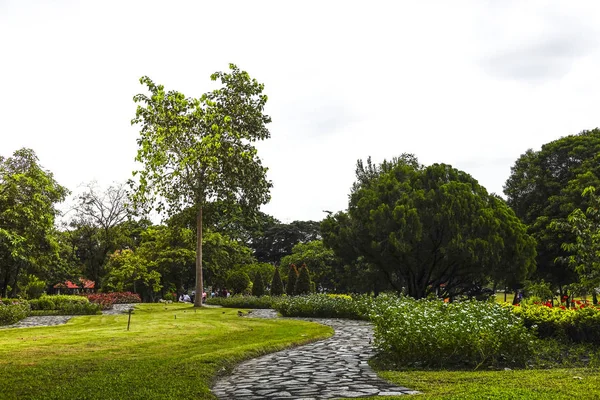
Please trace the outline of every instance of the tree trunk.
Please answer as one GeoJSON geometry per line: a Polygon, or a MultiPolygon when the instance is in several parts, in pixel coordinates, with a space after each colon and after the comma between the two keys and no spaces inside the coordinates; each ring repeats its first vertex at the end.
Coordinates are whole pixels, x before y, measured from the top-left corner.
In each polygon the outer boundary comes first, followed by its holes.
{"type": "Polygon", "coordinates": [[[14,283],[12,288],[10,297],[15,298],[17,294],[17,288],[18,278],[20,273],[21,267],[20,263],[21,262],[17,263],[17,266],[14,278],[14,283]]]}
{"type": "Polygon", "coordinates": [[[198,307],[202,307],[203,289],[202,257],[202,206],[199,206],[197,217],[197,231],[196,264],[196,294],[194,300],[194,306],[198,307]]]}

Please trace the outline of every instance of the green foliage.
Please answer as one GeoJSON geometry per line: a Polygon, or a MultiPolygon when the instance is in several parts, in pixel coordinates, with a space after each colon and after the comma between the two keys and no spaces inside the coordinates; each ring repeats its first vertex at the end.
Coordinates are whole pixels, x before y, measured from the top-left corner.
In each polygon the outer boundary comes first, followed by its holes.
{"type": "Polygon", "coordinates": [[[543,301],[550,300],[554,297],[554,293],[551,288],[550,283],[546,282],[542,279],[541,281],[528,282],[525,287],[526,293],[527,291],[528,296],[533,296],[543,301]]]}
{"type": "MultiPolygon", "coordinates": [[[[237,208],[243,213],[251,214],[269,200],[269,191],[272,185],[266,178],[267,168],[263,167],[253,143],[271,137],[266,126],[272,119],[263,113],[268,96],[262,94],[264,86],[231,63],[229,73],[218,72],[210,76],[213,81],[219,80],[223,86],[196,99],[187,98],[181,93],[174,91],[165,91],[164,86],[155,84],[149,77],[141,77],[140,82],[146,86],[151,95],[139,94],[133,97],[138,105],[135,118],[131,122],[140,126],[139,146],[136,160],[143,164],[143,169],[134,173],[139,179],[133,183],[133,204],[147,211],[154,207],[159,213],[168,212],[171,216],[189,208],[193,209],[196,216],[197,249],[196,258],[196,292],[201,294],[204,288],[202,270],[202,244],[203,210],[206,205],[217,202],[222,206],[237,208]]],[[[201,305],[200,296],[196,297],[196,305],[201,305]]]]}
{"type": "Polygon", "coordinates": [[[333,250],[325,247],[322,240],[317,240],[306,243],[299,243],[293,247],[291,254],[282,258],[281,265],[288,265],[292,264],[299,265],[310,265],[311,279],[320,289],[325,289],[330,291],[334,291],[338,288],[339,272],[342,268],[342,262],[335,254],[333,250]]]}
{"type": "Polygon", "coordinates": [[[305,264],[301,266],[299,273],[298,278],[295,284],[294,295],[303,295],[311,293],[311,283],[310,274],[308,269],[305,264]]]}
{"type": "Polygon", "coordinates": [[[295,288],[296,282],[298,278],[298,272],[296,266],[292,263],[289,268],[287,282],[286,289],[286,293],[289,297],[295,294],[295,288]]]}
{"type": "Polygon", "coordinates": [[[359,160],[357,168],[357,180],[351,193],[348,212],[329,216],[322,224],[325,244],[330,247],[341,257],[363,257],[365,261],[378,267],[398,292],[405,290],[411,297],[422,298],[435,291],[445,297],[469,294],[493,280],[523,280],[533,271],[535,256],[535,242],[526,232],[526,228],[499,196],[491,195],[468,174],[443,164],[435,164],[427,167],[421,166],[413,156],[406,154],[389,162],[385,161],[379,166],[372,165],[369,158],[366,166],[359,160]]]}
{"type": "Polygon", "coordinates": [[[42,281],[35,275],[30,274],[26,276],[24,284],[22,284],[20,290],[22,294],[24,294],[27,299],[36,299],[43,295],[45,291],[47,286],[46,282],[42,281]]]}
{"type": "Polygon", "coordinates": [[[389,298],[385,301],[375,302],[371,316],[374,327],[375,346],[390,358],[407,366],[462,367],[467,366],[472,367],[510,365],[523,366],[532,354],[532,344],[533,336],[518,317],[512,313],[510,308],[493,303],[471,301],[450,303],[434,300],[403,298],[389,298]]]}
{"type": "Polygon", "coordinates": [[[279,268],[274,268],[273,276],[271,282],[270,292],[271,296],[280,296],[284,294],[283,285],[283,283],[280,275],[279,268]]]}
{"type": "Polygon", "coordinates": [[[30,314],[30,306],[27,301],[18,300],[14,299],[0,299],[0,326],[5,325],[10,325],[15,323],[26,317],[30,314]]]}
{"type": "Polygon", "coordinates": [[[90,303],[86,297],[78,295],[44,295],[35,300],[30,300],[32,315],[90,315],[99,314],[101,310],[100,305],[90,303]]]}
{"type": "Polygon", "coordinates": [[[255,257],[260,261],[284,265],[289,265],[281,258],[291,255],[295,246],[317,240],[321,240],[320,225],[317,221],[294,221],[288,224],[284,224],[274,219],[264,221],[262,228],[253,239],[251,245],[254,250],[255,257]]]}
{"type": "Polygon", "coordinates": [[[575,209],[586,210],[588,201],[582,195],[584,188],[591,186],[600,187],[600,130],[596,128],[589,131],[583,131],[579,134],[566,136],[543,145],[540,151],[527,150],[515,163],[504,188],[508,203],[523,222],[528,225],[529,232],[537,240],[537,276],[549,282],[555,287],[560,287],[577,281],[577,276],[569,266],[567,260],[574,252],[562,247],[562,243],[575,243],[575,236],[568,227],[561,225],[575,209]]]}
{"type": "Polygon", "coordinates": [[[255,296],[235,295],[228,297],[216,297],[207,299],[206,304],[213,305],[218,305],[229,308],[258,309],[266,309],[275,308],[275,305],[280,301],[279,297],[275,297],[263,295],[259,297],[255,296]]]}
{"type": "Polygon", "coordinates": [[[265,287],[262,276],[259,272],[255,272],[254,279],[252,287],[252,295],[258,297],[263,296],[265,292],[265,287]]]}
{"type": "Polygon", "coordinates": [[[68,191],[54,180],[52,173],[43,169],[39,164],[38,159],[33,150],[24,148],[14,152],[13,156],[8,158],[0,157],[0,296],[6,297],[9,285],[13,289],[11,296],[15,297],[20,274],[35,274],[43,278],[51,276],[53,267],[59,264],[57,243],[55,234],[54,221],[59,212],[54,205],[64,200],[68,191]]]}
{"type": "Polygon", "coordinates": [[[249,287],[251,282],[248,274],[242,271],[234,271],[229,277],[227,282],[229,287],[236,294],[241,294],[249,287]]]}
{"type": "Polygon", "coordinates": [[[135,292],[144,290],[152,292],[157,292],[162,288],[161,281],[161,274],[155,270],[149,270],[148,263],[132,250],[128,249],[118,250],[111,255],[107,264],[107,268],[108,272],[105,285],[106,290],[118,292],[131,291],[135,292]]]}
{"type": "Polygon", "coordinates": [[[352,297],[346,296],[319,294],[313,294],[306,296],[301,296],[283,297],[272,306],[285,317],[302,317],[331,318],[368,319],[373,302],[373,298],[365,295],[360,295],[352,297]]]}

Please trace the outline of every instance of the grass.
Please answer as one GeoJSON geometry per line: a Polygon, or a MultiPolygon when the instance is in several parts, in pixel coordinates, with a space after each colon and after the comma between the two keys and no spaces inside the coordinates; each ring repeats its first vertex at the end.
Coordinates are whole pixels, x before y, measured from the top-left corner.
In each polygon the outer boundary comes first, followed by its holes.
{"type": "MultiPolygon", "coordinates": [[[[495,399],[499,400],[518,399],[545,400],[576,399],[595,399],[600,398],[600,371],[591,369],[553,369],[549,370],[519,370],[497,371],[450,371],[438,370],[424,371],[420,370],[410,371],[379,371],[379,376],[398,385],[421,391],[423,395],[417,395],[416,399],[472,400],[479,399],[495,399]]],[[[372,400],[395,399],[400,397],[383,397],[379,396],[366,398],[372,400]]]]}
{"type": "Polygon", "coordinates": [[[199,309],[195,311],[191,305],[139,304],[133,314],[130,331],[126,331],[127,315],[82,316],[73,318],[63,326],[0,330],[0,399],[210,399],[214,398],[209,389],[216,376],[229,370],[239,361],[329,336],[333,333],[331,328],[303,321],[239,318],[236,309],[199,309]]]}

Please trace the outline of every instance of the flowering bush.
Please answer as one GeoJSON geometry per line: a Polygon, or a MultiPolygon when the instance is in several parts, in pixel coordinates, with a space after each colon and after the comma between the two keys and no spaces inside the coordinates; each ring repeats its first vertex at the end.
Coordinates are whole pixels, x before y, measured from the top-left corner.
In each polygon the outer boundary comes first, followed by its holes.
{"type": "Polygon", "coordinates": [[[533,335],[516,315],[512,313],[510,308],[493,303],[472,301],[449,303],[437,300],[415,300],[411,298],[395,298],[390,296],[383,301],[375,301],[371,317],[374,324],[374,335],[376,347],[390,358],[407,366],[430,366],[443,367],[451,365],[475,367],[482,365],[523,365],[532,354],[533,335]]]}
{"type": "Polygon", "coordinates": [[[26,317],[30,314],[30,306],[27,301],[20,300],[16,299],[0,299],[0,325],[8,325],[13,324],[26,317]]]}
{"type": "Polygon", "coordinates": [[[135,293],[129,292],[112,292],[110,293],[104,293],[86,294],[84,295],[91,303],[98,304],[102,310],[112,309],[114,304],[119,304],[140,303],[141,299],[139,295],[135,293]]]}

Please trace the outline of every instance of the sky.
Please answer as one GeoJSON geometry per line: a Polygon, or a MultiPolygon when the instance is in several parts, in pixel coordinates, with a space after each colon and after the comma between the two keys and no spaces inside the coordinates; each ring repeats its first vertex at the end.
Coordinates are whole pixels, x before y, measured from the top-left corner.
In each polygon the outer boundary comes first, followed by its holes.
{"type": "Polygon", "coordinates": [[[135,113],[134,95],[145,91],[138,78],[145,75],[169,90],[177,90],[192,98],[216,88],[209,75],[226,69],[233,62],[263,84],[269,99],[265,112],[272,117],[271,138],[256,145],[273,185],[271,202],[261,209],[284,222],[324,219],[324,211],[346,210],[357,161],[371,156],[375,163],[406,153],[414,153],[422,164],[445,163],[469,173],[491,192],[501,194],[515,160],[529,148],[539,150],[544,143],[600,126],[600,2],[592,1],[324,1],[124,1],[0,0],[0,155],[7,157],[22,146],[34,149],[43,167],[53,173],[57,181],[75,193],[92,180],[103,186],[126,181],[139,166],[134,161],[140,128],[129,124],[135,113]]]}

